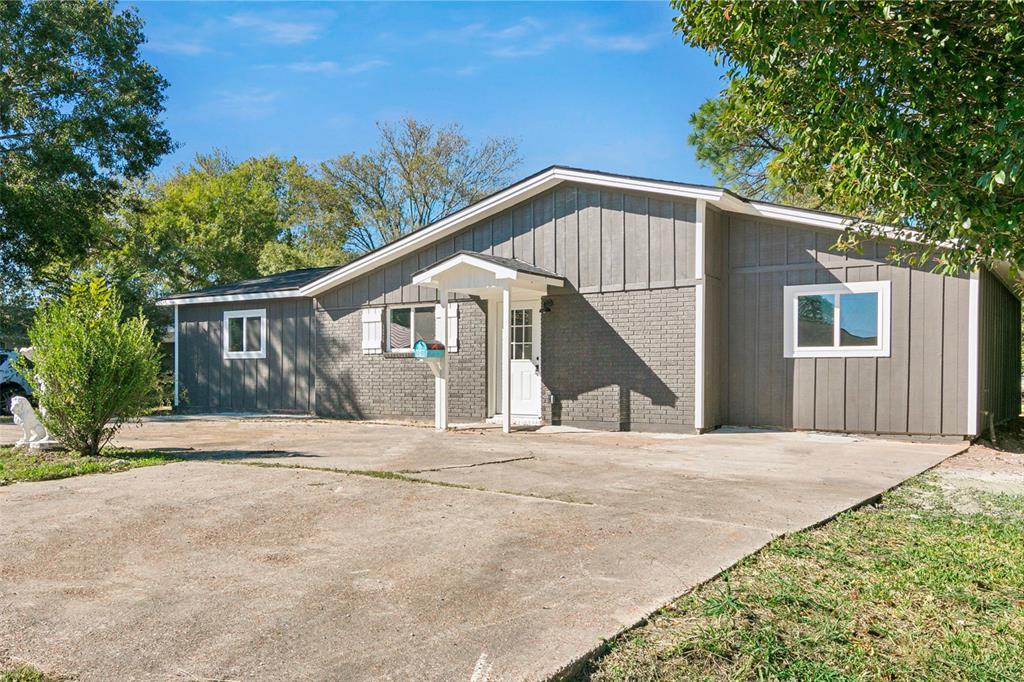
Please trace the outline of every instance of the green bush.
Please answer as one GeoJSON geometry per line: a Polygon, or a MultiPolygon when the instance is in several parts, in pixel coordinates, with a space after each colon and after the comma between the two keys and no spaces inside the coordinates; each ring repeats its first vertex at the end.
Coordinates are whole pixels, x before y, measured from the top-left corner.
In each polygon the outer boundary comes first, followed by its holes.
{"type": "Polygon", "coordinates": [[[159,397],[159,350],[143,316],[124,318],[122,302],[101,277],[75,283],[66,297],[41,305],[28,333],[35,354],[33,367],[23,367],[42,408],[42,420],[52,435],[69,448],[87,456],[96,456],[126,422],[140,417],[159,397]]]}

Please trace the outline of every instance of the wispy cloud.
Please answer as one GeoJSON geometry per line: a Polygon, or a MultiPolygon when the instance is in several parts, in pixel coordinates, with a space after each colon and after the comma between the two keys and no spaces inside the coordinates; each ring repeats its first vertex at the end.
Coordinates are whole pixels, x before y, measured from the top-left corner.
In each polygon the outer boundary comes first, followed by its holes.
{"type": "Polygon", "coordinates": [[[174,54],[186,56],[197,56],[209,52],[211,48],[197,40],[155,40],[147,42],[148,48],[156,52],[168,54],[174,54]]]}
{"type": "Polygon", "coordinates": [[[243,119],[256,119],[266,117],[274,112],[276,104],[284,94],[279,91],[271,91],[259,89],[247,89],[238,91],[223,91],[217,94],[212,103],[215,112],[226,116],[243,119]]]}
{"type": "Polygon", "coordinates": [[[310,16],[299,19],[294,17],[284,18],[277,14],[266,14],[250,12],[244,12],[231,15],[227,17],[228,23],[234,27],[249,30],[260,39],[272,43],[286,45],[300,44],[317,39],[323,32],[325,21],[330,16],[322,13],[318,16],[310,16]]]}
{"type": "MultiPolygon", "coordinates": [[[[379,59],[371,59],[345,66],[333,60],[315,61],[303,61],[286,64],[283,68],[293,72],[326,75],[353,75],[388,66],[389,62],[379,59]]],[[[277,68],[271,66],[261,68],[277,68]]]]}
{"type": "Polygon", "coordinates": [[[592,24],[579,23],[568,29],[561,26],[551,26],[534,17],[526,16],[510,24],[495,26],[480,22],[468,24],[454,29],[428,32],[425,36],[427,40],[450,43],[478,45],[492,56],[505,59],[513,59],[539,56],[561,46],[579,46],[596,51],[613,52],[642,52],[651,48],[660,35],[654,32],[647,34],[604,31],[592,24]]]}

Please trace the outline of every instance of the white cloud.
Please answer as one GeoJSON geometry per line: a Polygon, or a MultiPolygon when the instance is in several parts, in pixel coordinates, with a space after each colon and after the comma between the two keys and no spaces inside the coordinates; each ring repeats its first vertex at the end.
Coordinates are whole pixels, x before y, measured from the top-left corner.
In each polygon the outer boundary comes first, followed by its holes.
{"type": "Polygon", "coordinates": [[[147,47],[155,52],[188,56],[197,56],[209,52],[210,48],[201,42],[194,40],[187,40],[179,41],[169,40],[165,41],[161,40],[147,41],[147,47]]]}
{"type": "Polygon", "coordinates": [[[287,45],[304,43],[318,38],[323,30],[326,16],[321,14],[319,17],[311,16],[302,21],[294,18],[284,19],[274,15],[246,12],[227,16],[228,22],[234,27],[251,31],[261,39],[273,43],[287,45]]]}
{"type": "Polygon", "coordinates": [[[242,119],[254,119],[266,117],[275,111],[275,105],[283,94],[279,91],[270,91],[258,89],[250,89],[239,91],[224,91],[219,93],[212,103],[216,113],[242,119]]]}
{"type": "MultiPolygon", "coordinates": [[[[390,65],[386,61],[379,59],[371,59],[355,63],[345,67],[333,60],[295,62],[287,64],[283,67],[294,72],[327,75],[353,75],[390,65]]],[[[271,66],[260,68],[276,68],[271,66]]]]}

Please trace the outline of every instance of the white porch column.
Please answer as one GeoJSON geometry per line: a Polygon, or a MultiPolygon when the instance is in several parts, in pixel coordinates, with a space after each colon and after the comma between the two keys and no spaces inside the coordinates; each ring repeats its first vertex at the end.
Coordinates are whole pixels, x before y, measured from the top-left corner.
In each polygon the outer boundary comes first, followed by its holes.
{"type": "Polygon", "coordinates": [[[442,286],[438,291],[441,310],[441,320],[440,329],[436,330],[437,338],[445,347],[444,357],[441,364],[439,376],[435,377],[435,428],[439,431],[445,431],[448,426],[448,413],[447,390],[448,366],[449,362],[447,344],[448,346],[448,291],[442,286]]]}
{"type": "Polygon", "coordinates": [[[510,349],[511,341],[510,325],[511,311],[511,293],[507,283],[502,290],[501,325],[501,391],[502,429],[504,433],[509,433],[511,429],[510,381],[511,373],[511,353],[510,349]]]}

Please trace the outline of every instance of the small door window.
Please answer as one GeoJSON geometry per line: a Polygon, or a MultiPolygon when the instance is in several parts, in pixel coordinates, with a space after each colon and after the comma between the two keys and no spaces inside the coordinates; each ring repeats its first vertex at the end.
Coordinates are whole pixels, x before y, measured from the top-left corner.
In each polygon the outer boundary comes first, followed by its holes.
{"type": "Polygon", "coordinates": [[[511,360],[533,360],[533,311],[529,309],[518,309],[512,311],[511,330],[511,360]]]}

